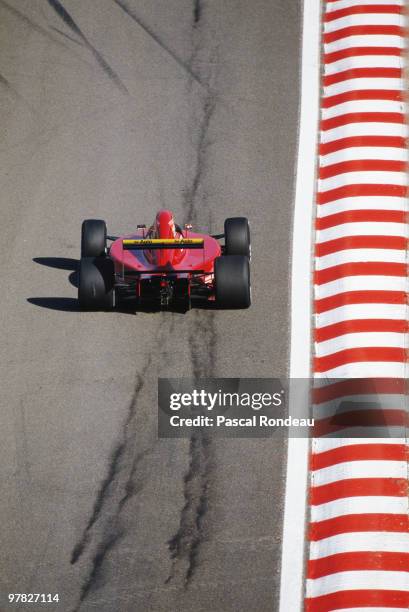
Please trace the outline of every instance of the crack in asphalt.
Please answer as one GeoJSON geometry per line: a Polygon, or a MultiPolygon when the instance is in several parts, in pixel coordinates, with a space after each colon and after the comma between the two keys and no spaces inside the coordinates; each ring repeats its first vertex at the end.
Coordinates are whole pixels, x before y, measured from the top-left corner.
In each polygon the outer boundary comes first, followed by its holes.
{"type": "Polygon", "coordinates": [[[211,119],[215,109],[215,97],[209,93],[206,97],[203,105],[202,116],[200,121],[197,139],[195,169],[193,178],[190,186],[184,193],[184,206],[187,222],[192,222],[194,225],[197,221],[197,209],[195,201],[198,195],[199,189],[202,184],[203,177],[205,170],[205,161],[209,144],[207,136],[211,119]]]}
{"type": "Polygon", "coordinates": [[[108,76],[123,93],[130,94],[118,75],[108,63],[97,49],[92,45],[61,2],[58,0],[47,0],[48,3],[68,27],[82,40],[85,45],[94,56],[97,62],[108,76]]]}
{"type": "MultiPolygon", "coordinates": [[[[215,78],[215,68],[218,62],[199,61],[196,72],[200,75],[201,82],[205,84],[205,88],[199,99],[199,106],[192,139],[195,144],[193,175],[188,186],[183,192],[183,200],[182,204],[185,214],[185,222],[195,224],[199,223],[198,212],[203,218],[203,211],[207,213],[206,220],[210,226],[209,217],[210,212],[206,205],[206,193],[202,191],[206,170],[206,162],[209,155],[209,148],[211,144],[209,137],[209,130],[212,118],[216,108],[217,97],[216,90],[211,86],[215,78]]],[[[192,28],[193,49],[189,62],[189,66],[193,70],[201,51],[202,43],[202,32],[205,25],[201,22],[202,14],[202,7],[201,0],[194,0],[192,28]]],[[[210,56],[213,56],[218,47],[210,51],[210,56]]]]}
{"type": "Polygon", "coordinates": [[[145,33],[169,55],[190,77],[202,87],[205,87],[200,78],[192,69],[191,65],[185,62],[167,45],[164,42],[153,30],[150,26],[149,26],[136,14],[134,10],[129,7],[128,3],[124,0],[113,0],[113,2],[127,14],[145,33]]]}
{"type": "MultiPolygon", "coordinates": [[[[187,589],[196,573],[199,566],[200,545],[208,538],[206,519],[209,503],[209,497],[214,466],[214,455],[212,438],[201,429],[191,436],[189,448],[189,466],[183,481],[184,505],[180,514],[179,527],[176,533],[168,542],[172,563],[169,575],[165,582],[167,584],[176,579],[187,589]]],[[[196,151],[194,171],[189,187],[184,192],[183,206],[188,220],[197,223],[199,215],[203,217],[203,208],[209,220],[210,212],[206,206],[206,194],[203,188],[206,172],[206,163],[209,153],[209,129],[212,117],[216,107],[216,95],[209,85],[214,75],[210,72],[202,78],[207,85],[205,97],[201,99],[201,107],[196,140],[196,151]]],[[[194,380],[215,375],[215,354],[217,343],[214,312],[194,311],[190,322],[188,339],[194,380]]],[[[198,27],[201,14],[201,0],[196,0],[194,4],[193,25],[196,42],[190,62],[192,66],[200,47],[200,31],[198,27]]]]}
{"type": "MultiPolygon", "coordinates": [[[[184,478],[184,505],[181,511],[178,531],[168,542],[168,547],[171,555],[172,563],[170,573],[165,582],[167,584],[178,577],[183,584],[184,590],[188,588],[198,568],[200,547],[207,537],[205,520],[209,505],[209,495],[214,464],[212,438],[202,430],[191,435],[189,449],[189,466],[184,478]]],[[[215,372],[214,359],[217,340],[214,322],[214,314],[196,311],[190,328],[189,339],[190,354],[194,378],[213,377],[215,372]]]]}

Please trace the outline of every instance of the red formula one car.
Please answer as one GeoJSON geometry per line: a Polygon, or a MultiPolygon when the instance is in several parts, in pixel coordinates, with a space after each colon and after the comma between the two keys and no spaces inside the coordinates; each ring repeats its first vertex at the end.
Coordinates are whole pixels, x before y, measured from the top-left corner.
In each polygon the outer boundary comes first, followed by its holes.
{"type": "Polygon", "coordinates": [[[250,274],[250,232],[247,218],[240,217],[225,219],[224,234],[209,235],[191,232],[191,225],[185,225],[183,229],[176,224],[171,211],[163,210],[157,213],[153,226],[147,229],[145,225],[138,225],[135,233],[119,237],[107,235],[106,223],[101,220],[85,220],[82,225],[81,253],[78,295],[80,307],[87,310],[102,309],[111,309],[123,302],[164,308],[169,307],[184,310],[190,309],[192,299],[204,300],[218,308],[240,309],[249,307],[251,303],[250,274]],[[112,241],[111,247],[107,247],[107,241],[112,241]],[[218,242],[224,238],[224,246],[218,242]]]}

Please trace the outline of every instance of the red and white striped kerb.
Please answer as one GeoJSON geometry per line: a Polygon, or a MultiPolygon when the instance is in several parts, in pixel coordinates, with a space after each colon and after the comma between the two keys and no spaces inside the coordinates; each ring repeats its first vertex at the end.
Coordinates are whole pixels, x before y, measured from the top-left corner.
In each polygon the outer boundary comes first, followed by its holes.
{"type": "Polygon", "coordinates": [[[390,425],[405,425],[408,364],[408,160],[404,76],[406,19],[403,0],[325,0],[323,6],[322,60],[323,72],[316,214],[314,289],[314,411],[319,423],[311,454],[310,515],[305,608],[307,612],[347,611],[408,611],[409,600],[408,446],[405,432],[396,438],[335,438],[328,417],[333,397],[360,398],[368,411],[368,392],[358,379],[375,379],[376,392],[382,397],[382,417],[390,425]],[[328,379],[340,379],[335,383],[328,383],[328,379]]]}

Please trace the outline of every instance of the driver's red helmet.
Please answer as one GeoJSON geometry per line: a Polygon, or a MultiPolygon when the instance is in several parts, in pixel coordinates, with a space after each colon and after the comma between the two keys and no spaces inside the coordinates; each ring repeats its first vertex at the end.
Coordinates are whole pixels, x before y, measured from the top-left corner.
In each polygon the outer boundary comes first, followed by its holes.
{"type": "Polygon", "coordinates": [[[156,238],[169,239],[176,238],[176,231],[174,219],[173,214],[168,210],[162,210],[157,213],[154,224],[154,233],[156,238]]]}
{"type": "MultiPolygon", "coordinates": [[[[176,239],[180,233],[176,228],[173,215],[170,210],[160,210],[157,214],[151,230],[153,238],[160,239],[176,239]]],[[[156,251],[152,251],[152,258],[156,265],[161,266],[172,265],[179,262],[183,256],[183,249],[168,249],[164,248],[156,251]]]]}

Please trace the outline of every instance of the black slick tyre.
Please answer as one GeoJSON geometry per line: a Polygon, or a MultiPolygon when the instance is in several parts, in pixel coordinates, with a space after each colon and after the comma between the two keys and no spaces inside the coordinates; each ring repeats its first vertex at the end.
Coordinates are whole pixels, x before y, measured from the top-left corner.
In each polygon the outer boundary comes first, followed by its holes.
{"type": "Polygon", "coordinates": [[[248,308],[251,304],[250,269],[248,257],[241,255],[220,256],[215,260],[214,271],[215,293],[216,304],[218,308],[235,309],[243,309],[248,308]]]}
{"type": "Polygon", "coordinates": [[[115,304],[114,273],[114,263],[110,258],[104,257],[97,258],[89,257],[85,257],[80,259],[79,270],[78,299],[80,308],[86,310],[108,310],[113,308],[115,304]]]}
{"type": "Polygon", "coordinates": [[[251,253],[250,230],[247,218],[243,217],[236,217],[232,218],[227,218],[224,223],[225,245],[225,255],[241,255],[250,258],[251,253]]]}
{"type": "Polygon", "coordinates": [[[94,219],[83,220],[81,235],[81,258],[96,257],[103,257],[106,253],[106,240],[107,230],[105,221],[94,219]]]}

